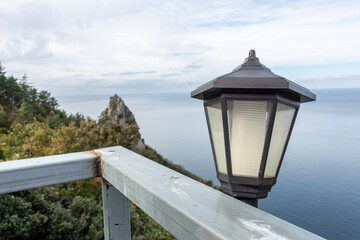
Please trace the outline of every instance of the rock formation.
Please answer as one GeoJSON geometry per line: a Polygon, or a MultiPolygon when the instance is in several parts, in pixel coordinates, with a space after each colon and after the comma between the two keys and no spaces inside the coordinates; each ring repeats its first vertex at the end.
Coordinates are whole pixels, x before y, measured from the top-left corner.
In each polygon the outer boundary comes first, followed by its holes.
{"type": "MultiPolygon", "coordinates": [[[[110,100],[107,108],[104,112],[101,117],[106,121],[112,121],[121,124],[124,128],[125,124],[134,124],[139,128],[137,124],[134,116],[130,110],[125,104],[123,100],[116,94],[114,96],[110,97],[110,100]]],[[[146,146],[143,139],[139,138],[134,141],[133,145],[135,149],[140,150],[145,150],[146,146]]]]}
{"type": "Polygon", "coordinates": [[[123,127],[127,122],[128,124],[133,123],[137,125],[134,115],[132,113],[121,98],[116,94],[114,96],[110,97],[110,100],[108,105],[107,110],[106,120],[108,120],[120,123],[123,127]]]}

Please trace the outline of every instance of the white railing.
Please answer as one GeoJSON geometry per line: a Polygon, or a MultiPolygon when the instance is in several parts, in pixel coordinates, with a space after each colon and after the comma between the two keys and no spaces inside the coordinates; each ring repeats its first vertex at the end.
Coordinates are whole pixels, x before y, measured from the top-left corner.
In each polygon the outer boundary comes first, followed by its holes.
{"type": "Polygon", "coordinates": [[[197,239],[211,240],[216,239],[272,239],[276,240],[295,239],[322,239],[322,238],[283,220],[233,198],[225,194],[154,162],[122,147],[111,147],[88,152],[76,153],[29,159],[5,162],[0,163],[0,194],[7,193],[61,183],[97,177],[102,177],[104,228],[105,239],[124,240],[131,239],[129,201],[130,200],[177,238],[186,240],[197,239]]]}

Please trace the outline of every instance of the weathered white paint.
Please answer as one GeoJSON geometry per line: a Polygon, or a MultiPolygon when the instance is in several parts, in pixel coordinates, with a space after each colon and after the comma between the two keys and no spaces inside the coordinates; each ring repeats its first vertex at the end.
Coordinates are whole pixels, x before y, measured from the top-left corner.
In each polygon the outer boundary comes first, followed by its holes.
{"type": "Polygon", "coordinates": [[[110,184],[106,180],[102,179],[102,194],[103,206],[104,228],[104,234],[105,240],[130,240],[131,238],[130,211],[129,200],[125,196],[110,184]]]}
{"type": "Polygon", "coordinates": [[[102,172],[105,179],[154,219],[177,238],[186,240],[197,239],[210,240],[215,239],[261,239],[265,240],[276,239],[304,239],[309,240],[322,238],[276,217],[244,203],[196,181],[121,147],[113,147],[99,150],[103,154],[102,161],[102,172]],[[109,151],[113,153],[110,158],[106,155],[109,151]]]}
{"type": "Polygon", "coordinates": [[[247,221],[249,220],[240,219],[241,223],[252,232],[253,232],[251,239],[274,240],[289,240],[289,238],[284,237],[279,234],[275,232],[271,231],[271,226],[268,224],[264,224],[263,221],[255,220],[247,221]]]}
{"type": "Polygon", "coordinates": [[[13,192],[40,187],[62,183],[85,179],[96,177],[96,161],[97,157],[90,152],[82,152],[80,153],[75,153],[28,159],[3,162],[0,163],[0,194],[13,192]]]}

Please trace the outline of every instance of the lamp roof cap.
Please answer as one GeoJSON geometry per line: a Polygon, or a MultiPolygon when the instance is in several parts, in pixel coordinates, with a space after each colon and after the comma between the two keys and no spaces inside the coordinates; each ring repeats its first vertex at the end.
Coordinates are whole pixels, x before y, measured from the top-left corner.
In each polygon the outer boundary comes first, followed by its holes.
{"type": "Polygon", "coordinates": [[[249,55],[242,64],[237,67],[231,72],[216,78],[200,86],[191,93],[191,97],[203,100],[211,98],[211,97],[220,93],[231,92],[243,92],[241,93],[250,92],[281,92],[296,97],[301,102],[307,102],[316,100],[316,95],[309,90],[283,77],[274,74],[271,70],[261,63],[259,59],[256,56],[255,50],[250,50],[249,55]]]}

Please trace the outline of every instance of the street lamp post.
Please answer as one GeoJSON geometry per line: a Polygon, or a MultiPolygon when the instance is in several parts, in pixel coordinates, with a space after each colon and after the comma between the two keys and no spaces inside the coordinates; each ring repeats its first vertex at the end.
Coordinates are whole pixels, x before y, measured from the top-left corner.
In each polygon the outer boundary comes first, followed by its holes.
{"type": "Polygon", "coordinates": [[[217,175],[224,192],[253,206],[257,207],[258,199],[265,198],[273,185],[275,184],[296,117],[301,103],[316,100],[316,95],[307,89],[289,80],[274,74],[268,68],[261,64],[252,49],[244,62],[230,73],[224,75],[202,85],[191,93],[191,97],[203,100],[215,163],[217,175]]]}

